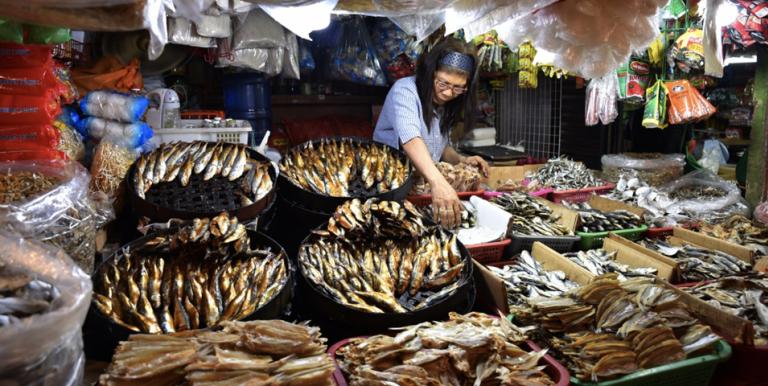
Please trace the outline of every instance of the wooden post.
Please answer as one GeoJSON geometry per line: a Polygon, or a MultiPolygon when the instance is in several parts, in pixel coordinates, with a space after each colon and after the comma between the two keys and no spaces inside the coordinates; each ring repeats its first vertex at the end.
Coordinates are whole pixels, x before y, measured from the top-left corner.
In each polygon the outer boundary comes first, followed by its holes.
{"type": "Polygon", "coordinates": [[[757,64],[754,83],[754,91],[753,98],[754,104],[752,126],[750,136],[749,156],[748,160],[747,175],[746,198],[750,205],[754,207],[760,201],[764,187],[765,169],[765,131],[768,124],[768,48],[762,46],[758,49],[757,58],[757,64]]]}

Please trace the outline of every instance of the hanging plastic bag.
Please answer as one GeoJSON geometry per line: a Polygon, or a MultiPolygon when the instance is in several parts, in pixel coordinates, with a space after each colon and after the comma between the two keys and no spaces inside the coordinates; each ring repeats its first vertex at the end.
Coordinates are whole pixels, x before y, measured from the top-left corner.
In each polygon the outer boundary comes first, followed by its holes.
{"type": "Polygon", "coordinates": [[[733,183],[722,179],[715,174],[707,170],[699,170],[687,174],[680,178],[672,182],[661,187],[660,191],[668,194],[673,198],[676,191],[685,188],[696,186],[704,188],[711,188],[721,192],[721,196],[677,200],[670,206],[666,209],[670,213],[681,213],[686,212],[699,216],[706,215],[710,212],[720,212],[737,204],[741,203],[744,208],[745,201],[741,196],[741,190],[733,183]]]}
{"type": "Polygon", "coordinates": [[[641,60],[636,59],[632,59],[623,65],[618,69],[618,97],[620,101],[638,105],[644,103],[646,89],[648,85],[648,80],[649,68],[647,63],[641,60]]]}
{"type": "Polygon", "coordinates": [[[113,56],[106,56],[99,59],[93,67],[88,69],[80,69],[72,70],[72,79],[77,87],[80,94],[83,95],[91,91],[103,89],[108,89],[125,92],[128,92],[133,89],[143,89],[143,79],[139,67],[140,61],[136,58],[132,59],[128,65],[123,65],[120,60],[113,56]]]}
{"type": "Polygon", "coordinates": [[[282,64],[282,71],[281,73],[283,77],[291,79],[300,79],[299,56],[299,48],[297,36],[286,30],[286,40],[287,44],[284,51],[284,56],[282,64]]]}
{"type": "Polygon", "coordinates": [[[25,237],[37,240],[61,248],[87,273],[92,273],[94,265],[96,229],[103,219],[95,209],[88,195],[89,172],[77,162],[60,160],[37,160],[0,163],[0,175],[4,180],[5,194],[0,196],[0,225],[8,226],[25,237]]]}
{"type": "Polygon", "coordinates": [[[355,83],[379,86],[386,86],[386,78],[374,49],[364,21],[362,17],[354,16],[342,22],[342,34],[341,41],[332,56],[331,69],[331,74],[334,79],[351,81],[355,83]]]}
{"type": "Polygon", "coordinates": [[[668,61],[670,66],[676,65],[683,73],[688,73],[692,70],[704,70],[704,58],[703,31],[700,29],[689,29],[677,39],[668,54],[668,61]]]}
{"type": "Polygon", "coordinates": [[[708,118],[713,115],[716,111],[715,107],[708,101],[686,80],[679,80],[665,82],[664,86],[669,97],[669,104],[668,115],[670,124],[677,124],[701,121],[708,118]]]}
{"type": "Polygon", "coordinates": [[[176,44],[194,47],[205,48],[215,47],[216,43],[215,39],[208,37],[200,36],[193,27],[193,23],[186,19],[178,17],[168,17],[168,41],[176,44]]]}
{"type": "Polygon", "coordinates": [[[699,160],[700,165],[714,174],[718,173],[720,165],[727,163],[727,159],[729,158],[729,153],[726,146],[718,140],[713,139],[709,139],[703,142],[702,156],[699,160]]]}
{"type": "Polygon", "coordinates": [[[254,48],[270,48],[285,47],[286,43],[285,34],[281,25],[275,21],[261,9],[254,9],[244,16],[237,18],[234,24],[234,33],[231,48],[235,50],[254,48]]]}
{"type": "Polygon", "coordinates": [[[200,17],[200,21],[194,21],[195,29],[199,36],[215,38],[229,38],[232,34],[232,25],[230,16],[226,15],[217,15],[215,16],[202,14],[200,17]]]}
{"type": "Polygon", "coordinates": [[[585,125],[590,126],[596,125],[600,122],[605,125],[612,123],[618,115],[617,104],[617,97],[618,77],[614,71],[604,77],[591,80],[587,87],[587,94],[585,118],[585,125]]]}
{"type": "Polygon", "coordinates": [[[140,120],[144,116],[149,105],[149,99],[143,96],[136,96],[110,91],[93,91],[87,94],[80,102],[80,109],[86,115],[123,122],[135,122],[140,120]]]}
{"type": "Polygon", "coordinates": [[[51,308],[41,313],[21,318],[16,322],[0,327],[0,383],[7,385],[18,385],[41,386],[50,385],[73,386],[82,384],[85,364],[81,329],[91,300],[92,288],[90,277],[79,268],[62,250],[27,239],[13,232],[0,231],[0,243],[3,247],[3,252],[0,256],[0,270],[5,275],[21,275],[35,279],[40,293],[52,298],[51,308]],[[53,289],[47,290],[48,284],[53,289]]]}
{"type": "Polygon", "coordinates": [[[666,90],[661,80],[657,80],[653,85],[646,90],[646,102],[643,115],[642,126],[648,128],[663,128],[667,127],[666,119],[667,107],[667,99],[666,90]]]}
{"type": "MultiPolygon", "coordinates": [[[[407,60],[415,64],[421,51],[421,47],[412,36],[409,35],[394,23],[388,19],[384,18],[377,18],[371,30],[371,39],[376,50],[381,66],[388,67],[401,60],[400,56],[405,55],[407,60]]],[[[396,79],[393,76],[390,80],[396,79]]]]}
{"type": "Polygon", "coordinates": [[[518,88],[537,88],[538,82],[538,67],[534,65],[534,61],[536,54],[536,50],[530,42],[524,42],[518,46],[518,67],[519,71],[518,76],[518,88]]]}

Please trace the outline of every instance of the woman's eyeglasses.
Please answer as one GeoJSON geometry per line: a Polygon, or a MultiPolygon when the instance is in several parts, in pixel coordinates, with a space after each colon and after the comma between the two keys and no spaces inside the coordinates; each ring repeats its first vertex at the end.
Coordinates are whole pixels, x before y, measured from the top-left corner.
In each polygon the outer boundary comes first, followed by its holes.
{"type": "Polygon", "coordinates": [[[465,93],[467,91],[467,87],[461,87],[453,85],[438,78],[435,78],[435,83],[440,91],[451,90],[452,90],[453,93],[457,95],[465,93]]]}

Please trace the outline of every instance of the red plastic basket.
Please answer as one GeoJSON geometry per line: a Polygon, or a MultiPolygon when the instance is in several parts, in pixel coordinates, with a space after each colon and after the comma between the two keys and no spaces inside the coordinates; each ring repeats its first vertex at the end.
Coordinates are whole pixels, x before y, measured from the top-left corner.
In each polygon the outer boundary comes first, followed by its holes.
{"type": "MultiPolygon", "coordinates": [[[[536,197],[544,198],[548,198],[549,194],[555,190],[548,188],[544,188],[546,189],[542,189],[532,192],[528,192],[529,195],[536,197]]],[[[494,192],[486,192],[482,195],[484,199],[489,200],[498,197],[504,193],[502,192],[492,191],[494,192]]]]}
{"type": "MultiPolygon", "coordinates": [[[[416,195],[408,196],[406,199],[414,205],[417,206],[429,206],[432,202],[432,197],[430,193],[425,195],[416,195]]],[[[477,190],[479,191],[463,192],[457,192],[457,195],[460,200],[467,200],[473,196],[482,196],[486,192],[483,190],[477,190]]]]}
{"type": "Polygon", "coordinates": [[[501,260],[504,254],[506,247],[511,243],[511,239],[505,239],[500,241],[470,245],[465,245],[472,258],[479,262],[484,264],[496,262],[501,260]]]}
{"type": "Polygon", "coordinates": [[[217,117],[223,119],[225,118],[225,112],[220,110],[186,110],[180,112],[181,119],[200,119],[198,120],[207,119],[212,119],[217,117]]]}
{"type": "Polygon", "coordinates": [[[673,235],[673,227],[653,227],[648,229],[646,233],[646,238],[662,238],[673,235]]]}
{"type": "MultiPolygon", "coordinates": [[[[568,370],[561,364],[549,355],[545,355],[542,359],[545,363],[545,367],[544,371],[550,376],[557,386],[566,386],[570,385],[570,376],[568,370]]],[[[350,339],[345,339],[338,342],[329,348],[328,353],[332,360],[336,363],[336,352],[342,347],[348,343],[350,339]]],[[[337,363],[333,376],[335,382],[337,386],[347,386],[346,380],[337,363]]],[[[532,351],[541,351],[541,348],[532,341],[525,342],[532,351]]]]}
{"type": "Polygon", "coordinates": [[[601,195],[599,194],[607,193],[614,189],[615,185],[610,183],[602,186],[580,189],[557,191],[556,190],[551,193],[551,200],[556,203],[560,203],[563,201],[567,201],[573,203],[580,203],[588,201],[592,196],[594,194],[601,195]]]}

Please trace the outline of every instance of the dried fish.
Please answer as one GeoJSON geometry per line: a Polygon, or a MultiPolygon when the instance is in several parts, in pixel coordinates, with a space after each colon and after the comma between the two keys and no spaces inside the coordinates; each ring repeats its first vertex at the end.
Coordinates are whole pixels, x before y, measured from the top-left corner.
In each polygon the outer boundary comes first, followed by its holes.
{"type": "Polygon", "coordinates": [[[662,240],[652,240],[643,240],[639,243],[649,249],[654,250],[662,254],[673,258],[679,262],[682,280],[686,282],[696,282],[705,280],[716,279],[726,276],[749,272],[751,269],[751,264],[745,262],[736,257],[720,251],[698,247],[685,242],[682,246],[674,246],[662,240]]]}
{"type": "Polygon", "coordinates": [[[308,142],[299,148],[294,148],[281,160],[280,169],[284,176],[297,186],[312,192],[335,197],[360,197],[383,193],[396,189],[404,184],[410,173],[410,161],[390,147],[375,143],[360,143],[347,139],[332,139],[326,138],[315,144],[308,142]]]}
{"type": "Polygon", "coordinates": [[[539,363],[547,351],[527,352],[515,344],[525,338],[515,327],[504,319],[477,313],[462,315],[451,313],[447,322],[428,322],[406,327],[394,337],[378,335],[367,338],[355,338],[337,351],[339,365],[350,381],[350,385],[474,385],[498,383],[512,385],[553,385],[554,381],[545,373],[539,363]]]}
{"type": "Polygon", "coordinates": [[[670,197],[677,200],[700,199],[714,199],[724,197],[727,193],[725,190],[716,186],[704,185],[697,185],[686,185],[670,192],[670,197]]]}
{"type": "Polygon", "coordinates": [[[768,255],[768,227],[739,215],[735,215],[721,222],[702,222],[699,228],[699,232],[703,233],[716,238],[729,241],[749,248],[754,250],[761,255],[768,255]]]}
{"type": "Polygon", "coordinates": [[[23,319],[53,310],[54,304],[61,295],[57,288],[45,281],[23,274],[14,272],[0,263],[0,328],[19,323],[23,323],[23,319]]]}
{"type": "MultiPolygon", "coordinates": [[[[474,228],[477,223],[477,218],[476,211],[471,203],[466,201],[462,201],[461,223],[459,224],[459,228],[463,229],[467,229],[474,228]]],[[[428,218],[432,218],[434,212],[433,207],[430,203],[430,205],[419,207],[419,210],[423,217],[428,218]]]]}
{"type": "Polygon", "coordinates": [[[573,203],[563,202],[562,205],[578,212],[581,220],[581,232],[589,233],[598,232],[604,232],[627,229],[638,228],[644,224],[644,220],[640,216],[625,210],[618,210],[607,212],[600,211],[592,208],[588,203],[573,203]]]}
{"type": "MultiPolygon", "coordinates": [[[[473,165],[462,163],[454,165],[446,162],[438,162],[435,165],[447,182],[458,192],[463,192],[476,191],[482,178],[482,175],[479,168],[473,165]]],[[[415,181],[412,189],[410,195],[425,195],[431,193],[431,185],[420,175],[415,181]]]]}
{"type": "Polygon", "coordinates": [[[300,247],[299,260],[304,276],[328,297],[351,308],[372,313],[413,311],[437,303],[455,291],[466,279],[462,274],[466,263],[460,254],[456,236],[436,229],[428,229],[423,225],[421,214],[408,202],[400,203],[370,199],[364,205],[356,198],[340,206],[329,220],[325,230],[315,231],[314,238],[300,247]]]}
{"type": "Polygon", "coordinates": [[[154,151],[143,155],[137,160],[133,180],[135,192],[139,197],[145,198],[152,193],[153,188],[166,184],[177,183],[184,187],[188,186],[194,175],[200,175],[198,183],[204,184],[213,179],[219,179],[232,181],[239,180],[243,182],[237,184],[238,190],[234,194],[242,197],[241,202],[244,206],[252,204],[267,195],[272,190],[274,182],[270,173],[271,164],[267,161],[258,160],[250,158],[244,145],[219,142],[213,143],[197,141],[189,143],[181,142],[164,144],[154,151]],[[251,180],[245,181],[241,178],[246,170],[251,170],[250,176],[258,174],[259,179],[257,184],[252,184],[251,180]]]}
{"type": "Polygon", "coordinates": [[[105,386],[134,385],[179,385],[183,384],[219,386],[234,385],[285,385],[325,386],[332,383],[332,374],[335,367],[331,359],[325,354],[326,344],[318,328],[276,320],[242,322],[224,322],[221,329],[216,331],[198,330],[159,336],[155,335],[133,334],[119,345],[105,374],[101,375],[98,383],[105,386]]]}
{"type": "Polygon", "coordinates": [[[94,305],[106,316],[130,330],[152,333],[169,332],[215,326],[225,321],[242,319],[259,309],[275,297],[286,284],[289,276],[287,259],[282,253],[276,254],[266,248],[251,249],[251,242],[244,225],[224,213],[213,219],[195,219],[190,225],[184,226],[167,235],[161,235],[126,253],[123,257],[104,265],[95,275],[94,305]]]}
{"type": "Polygon", "coordinates": [[[36,172],[11,172],[10,170],[6,173],[0,173],[0,204],[7,204],[23,200],[51,190],[60,183],[59,179],[36,172]]]}
{"type": "Polygon", "coordinates": [[[557,222],[559,218],[550,208],[533,197],[524,193],[516,192],[504,193],[491,201],[501,207],[512,215],[512,232],[525,235],[535,235],[558,236],[573,235],[573,232],[557,222]]]}
{"type": "Polygon", "coordinates": [[[703,283],[692,287],[684,288],[683,290],[729,313],[752,321],[755,332],[755,345],[768,345],[768,295],[768,276],[761,273],[752,273],[748,275],[724,277],[711,282],[703,283]]]}
{"type": "Polygon", "coordinates": [[[528,188],[533,189],[545,188],[549,187],[558,190],[567,190],[578,189],[601,186],[606,183],[595,177],[594,173],[588,169],[583,163],[575,162],[567,157],[561,156],[561,157],[549,159],[545,165],[537,171],[528,176],[529,181],[528,188]]]}
{"type": "Polygon", "coordinates": [[[593,250],[564,253],[564,256],[587,270],[591,273],[598,276],[608,273],[617,273],[619,280],[624,280],[628,277],[641,276],[654,276],[657,272],[656,268],[642,267],[631,267],[616,261],[616,251],[611,252],[601,249],[591,249],[593,250]]]}

